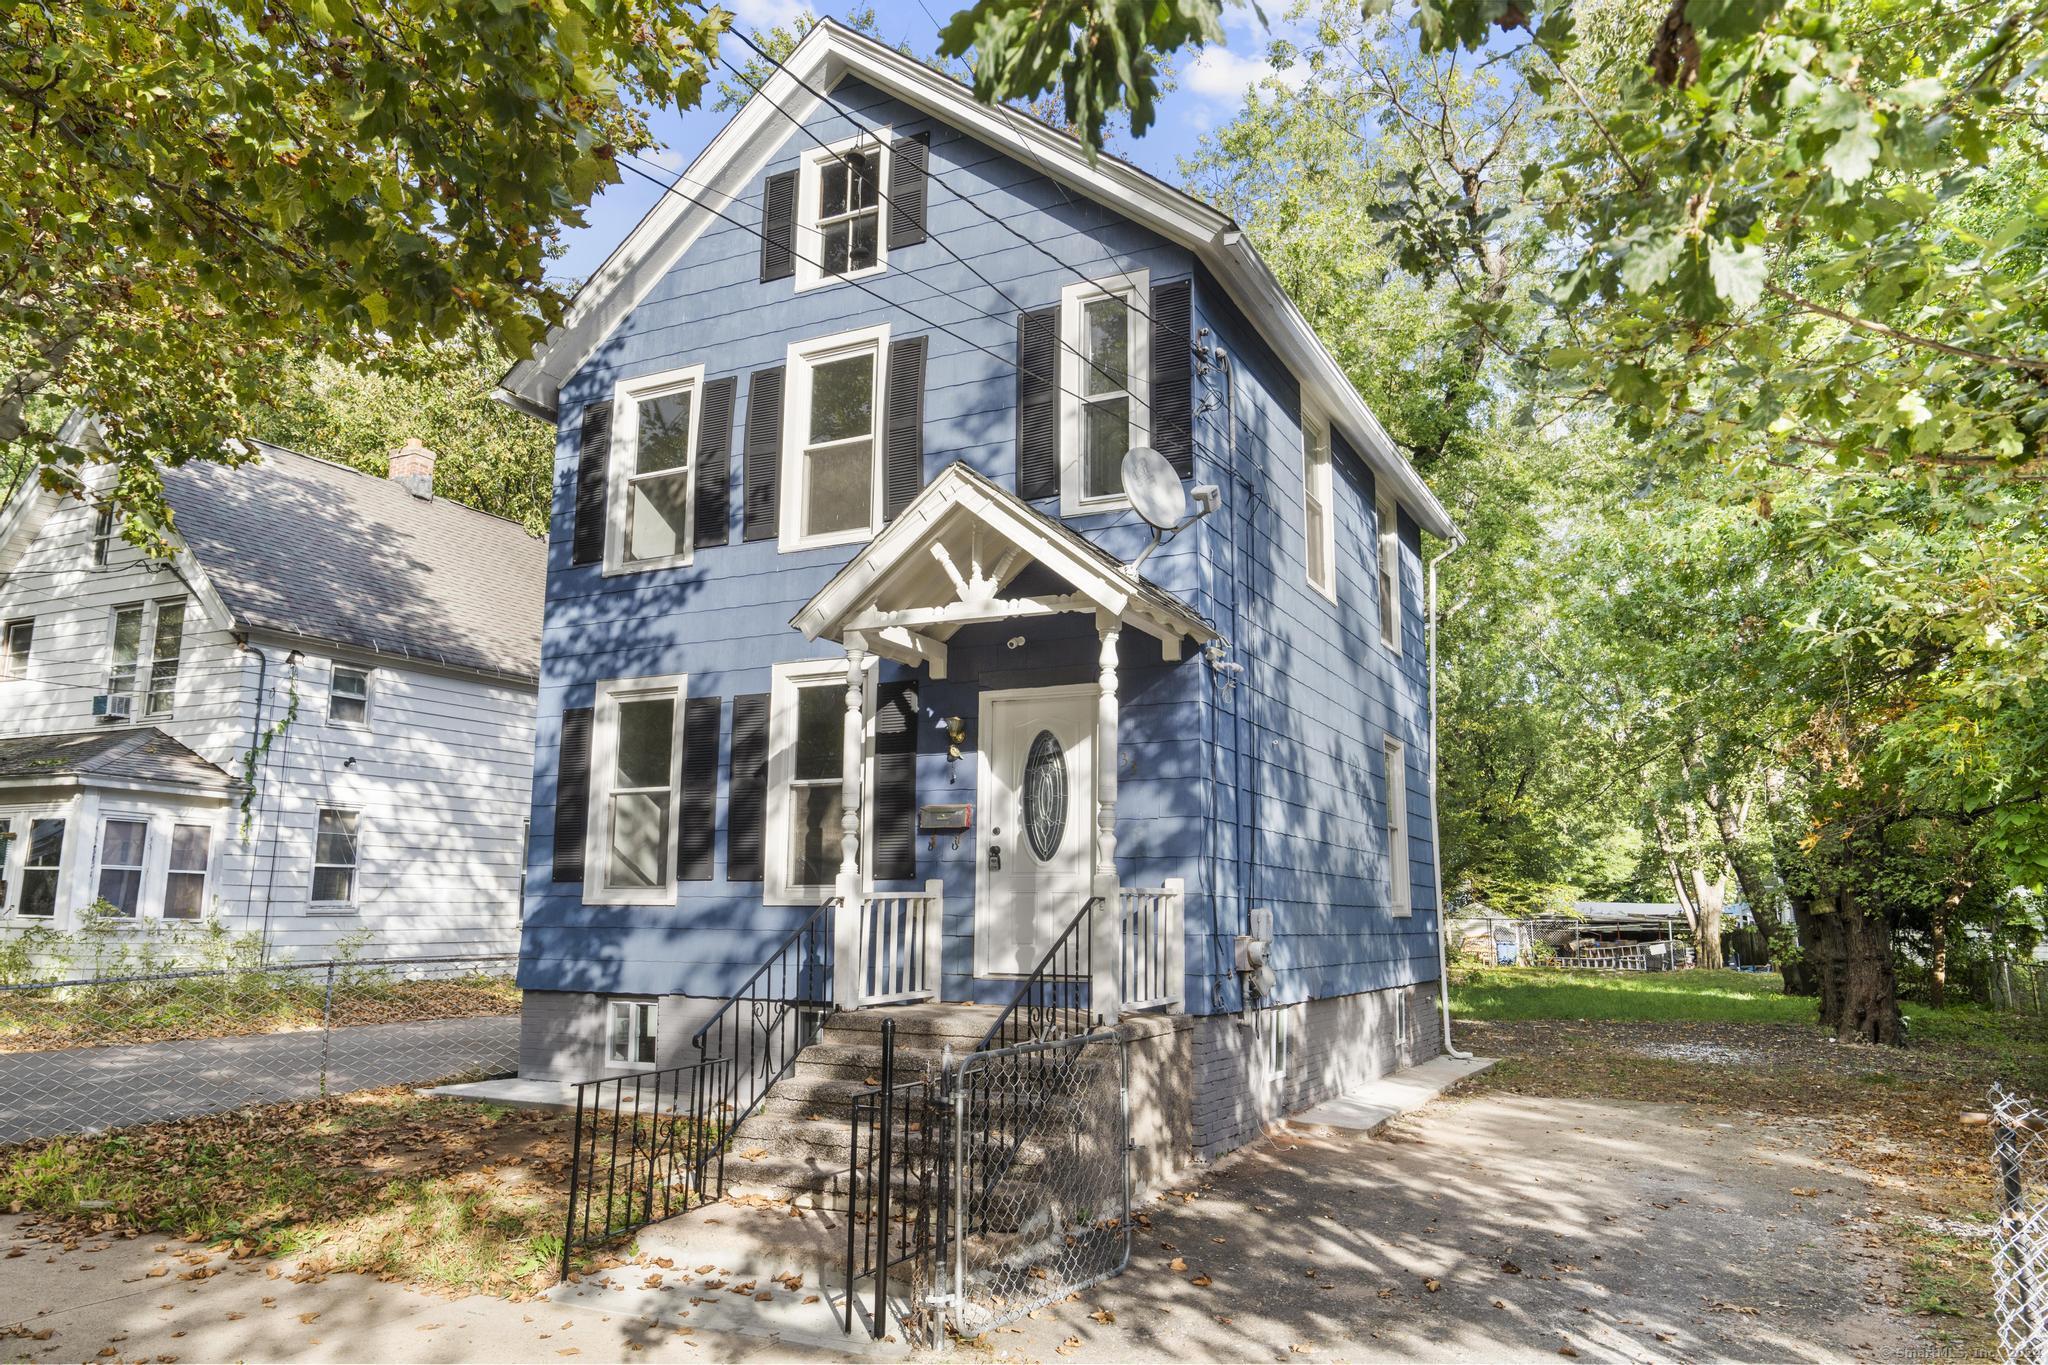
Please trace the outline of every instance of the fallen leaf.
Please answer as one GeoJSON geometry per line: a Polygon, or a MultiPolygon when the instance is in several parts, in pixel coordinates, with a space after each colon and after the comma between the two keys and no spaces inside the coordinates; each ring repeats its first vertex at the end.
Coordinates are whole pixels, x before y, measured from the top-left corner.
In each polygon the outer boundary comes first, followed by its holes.
{"type": "Polygon", "coordinates": [[[1576,1358],[1580,1355],[1579,1351],[1568,1343],[1558,1346],[1557,1353],[1563,1356],[1572,1357],[1576,1358]]]}
{"type": "Polygon", "coordinates": [[[1790,1190],[1790,1194],[1796,1197],[1809,1198],[1818,1197],[1821,1192],[1818,1188],[1794,1187],[1790,1190]]]}
{"type": "Polygon", "coordinates": [[[1187,1271],[1187,1265],[1184,1259],[1177,1256],[1170,1262],[1169,1269],[1174,1272],[1178,1273],[1187,1271]]]}
{"type": "Polygon", "coordinates": [[[1504,1273],[1512,1275],[1518,1275],[1522,1273],[1522,1269],[1518,1264],[1511,1260],[1505,1260],[1500,1263],[1500,1268],[1504,1273]]]}
{"type": "Polygon", "coordinates": [[[1196,1287],[1205,1288],[1209,1287],[1212,1283],[1211,1277],[1205,1275],[1197,1275],[1190,1280],[1190,1283],[1196,1287]]]}
{"type": "Polygon", "coordinates": [[[1440,1292],[1441,1284],[1440,1280],[1433,1278],[1424,1279],[1424,1286],[1427,1292],[1432,1293],[1440,1292]]]}
{"type": "Polygon", "coordinates": [[[1101,1324],[1108,1325],[1114,1324],[1116,1319],[1112,1311],[1105,1309],[1099,1309],[1089,1315],[1091,1319],[1101,1324]]]}
{"type": "Polygon", "coordinates": [[[313,1311],[299,1314],[298,1319],[302,1324],[310,1325],[318,1320],[321,1316],[320,1311],[313,1311]]]}

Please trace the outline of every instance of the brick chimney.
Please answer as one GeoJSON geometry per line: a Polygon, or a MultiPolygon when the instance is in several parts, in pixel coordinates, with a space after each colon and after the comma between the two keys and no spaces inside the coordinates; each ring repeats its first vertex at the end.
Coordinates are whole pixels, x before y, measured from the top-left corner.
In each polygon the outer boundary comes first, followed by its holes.
{"type": "Polygon", "coordinates": [[[388,477],[404,485],[415,497],[425,500],[432,499],[433,475],[438,455],[415,437],[407,440],[403,446],[392,452],[389,458],[388,477]]]}

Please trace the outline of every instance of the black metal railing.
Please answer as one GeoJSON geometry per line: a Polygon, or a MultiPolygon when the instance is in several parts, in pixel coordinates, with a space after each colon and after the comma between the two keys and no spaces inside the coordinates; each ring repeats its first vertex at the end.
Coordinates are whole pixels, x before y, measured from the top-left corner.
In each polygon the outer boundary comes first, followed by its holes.
{"type": "Polygon", "coordinates": [[[566,1280],[576,1251],[617,1241],[638,1229],[716,1197],[705,1185],[705,1150],[722,1136],[704,1117],[709,1096],[721,1088],[721,1078],[731,1070],[731,1058],[719,1056],[681,1067],[625,1074],[578,1083],[571,1150],[568,1213],[562,1242],[561,1273],[566,1280]]]}
{"type": "Polygon", "coordinates": [[[722,1086],[705,1094],[706,1109],[698,1111],[715,1136],[701,1153],[701,1160],[717,1165],[703,1174],[715,1198],[724,1191],[724,1156],[734,1130],[758,1107],[768,1090],[791,1070],[802,1050],[816,1040],[833,1007],[833,915],[839,903],[834,897],[821,904],[719,1008],[692,1038],[699,1060],[711,1057],[729,1058],[722,1086]]]}
{"type": "Polygon", "coordinates": [[[882,1025],[880,1089],[853,1097],[849,1125],[845,1330],[852,1333],[862,1280],[873,1278],[873,1308],[868,1320],[869,1335],[878,1341],[890,1333],[889,1288],[893,1272],[910,1265],[907,1298],[914,1308],[902,1324],[908,1336],[924,1326],[918,1283],[927,1276],[945,1201],[944,1141],[935,1085],[928,1075],[900,1082],[896,1066],[894,1020],[882,1025]]]}

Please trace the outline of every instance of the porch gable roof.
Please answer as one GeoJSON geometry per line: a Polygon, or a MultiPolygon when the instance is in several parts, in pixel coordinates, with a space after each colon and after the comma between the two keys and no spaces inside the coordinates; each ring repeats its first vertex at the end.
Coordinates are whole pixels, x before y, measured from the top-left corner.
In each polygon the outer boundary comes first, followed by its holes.
{"type": "Polygon", "coordinates": [[[896,518],[855,555],[790,621],[809,639],[859,640],[865,648],[908,664],[928,663],[935,678],[945,676],[946,642],[964,625],[1065,612],[1106,613],[1159,639],[1168,659],[1178,659],[1184,638],[1205,645],[1220,633],[1182,598],[1150,582],[1099,547],[962,463],[944,468],[896,518]],[[1067,594],[1006,597],[1001,593],[1034,563],[1072,587],[1067,594]]]}

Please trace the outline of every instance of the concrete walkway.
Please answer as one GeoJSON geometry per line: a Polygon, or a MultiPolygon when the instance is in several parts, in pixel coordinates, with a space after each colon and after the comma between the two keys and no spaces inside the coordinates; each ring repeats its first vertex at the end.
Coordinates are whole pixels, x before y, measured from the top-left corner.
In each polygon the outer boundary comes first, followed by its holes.
{"type": "Polygon", "coordinates": [[[318,1097],[324,1065],[330,1093],[437,1079],[465,1071],[503,1071],[517,1066],[518,1017],[496,1016],[334,1029],[330,1036],[319,1030],[118,1046],[0,1054],[0,1144],[67,1133],[89,1132],[252,1105],[318,1097]]]}
{"type": "Polygon", "coordinates": [[[1323,1128],[1375,1133],[1398,1116],[1417,1109],[1452,1086],[1487,1071],[1496,1064],[1494,1059],[1474,1057],[1461,1059],[1440,1055],[1420,1064],[1373,1081],[1288,1119],[1289,1126],[1299,1128],[1323,1128]]]}

